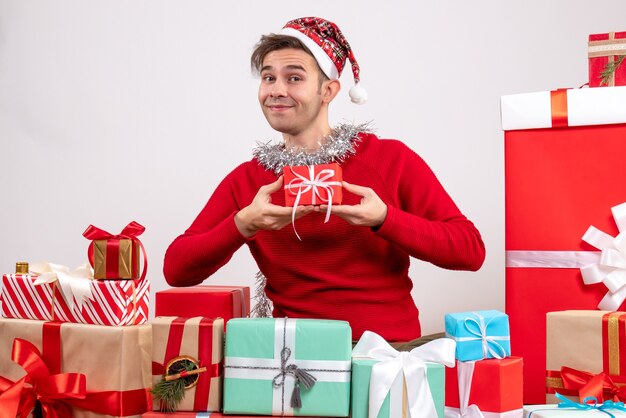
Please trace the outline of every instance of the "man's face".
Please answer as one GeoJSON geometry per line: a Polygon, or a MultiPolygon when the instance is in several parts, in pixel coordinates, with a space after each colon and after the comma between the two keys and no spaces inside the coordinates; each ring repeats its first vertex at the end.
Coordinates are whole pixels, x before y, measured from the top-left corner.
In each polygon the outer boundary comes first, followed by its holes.
{"type": "Polygon", "coordinates": [[[322,89],[320,82],[319,68],[314,58],[309,54],[302,50],[288,48],[270,52],[265,56],[261,70],[261,81],[258,94],[259,101],[264,115],[272,128],[282,133],[295,136],[317,126],[321,121],[326,122],[320,112],[323,104],[322,89]]]}

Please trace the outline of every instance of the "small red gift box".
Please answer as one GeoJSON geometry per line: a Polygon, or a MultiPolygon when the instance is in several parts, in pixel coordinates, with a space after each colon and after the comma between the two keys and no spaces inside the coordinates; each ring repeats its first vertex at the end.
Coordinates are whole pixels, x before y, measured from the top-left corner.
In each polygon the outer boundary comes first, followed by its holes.
{"type": "Polygon", "coordinates": [[[94,279],[130,279],[145,278],[147,267],[147,259],[143,245],[137,237],[145,231],[145,227],[134,221],[126,226],[120,234],[114,235],[99,228],[91,225],[83,232],[83,236],[88,239],[93,240],[88,249],[89,260],[94,270],[94,279]],[[144,262],[143,269],[140,269],[140,249],[143,254],[144,262]]]}
{"type": "Polygon", "coordinates": [[[463,409],[475,404],[484,413],[488,413],[492,416],[522,417],[523,397],[523,362],[521,357],[510,357],[502,359],[490,359],[471,362],[458,362],[455,368],[445,368],[445,401],[446,409],[453,408],[458,409],[462,407],[460,397],[464,396],[469,399],[466,405],[462,405],[463,409]]]}
{"type": "Polygon", "coordinates": [[[599,252],[581,239],[591,224],[613,237],[619,232],[610,209],[626,200],[626,167],[621,158],[626,152],[626,86],[609,89],[578,89],[510,95],[502,97],[502,123],[505,130],[505,217],[506,276],[505,303],[510,324],[512,354],[524,358],[524,403],[529,404],[545,404],[546,342],[545,316],[547,312],[574,309],[595,309],[608,290],[603,284],[585,286],[579,268],[592,263],[585,260],[599,252]]]}
{"type": "Polygon", "coordinates": [[[609,33],[589,35],[588,50],[589,72],[589,87],[612,86],[622,86],[626,85],[626,46],[626,32],[611,32],[609,33]],[[616,67],[611,75],[603,82],[603,72],[612,66],[616,67]]]}
{"type": "Polygon", "coordinates": [[[222,286],[200,285],[191,287],[173,288],[157,292],[155,302],[155,316],[161,316],[196,317],[223,318],[225,323],[231,318],[248,317],[250,313],[250,288],[243,286],[222,286]]]}
{"type": "Polygon", "coordinates": [[[333,163],[331,164],[325,164],[305,166],[287,166],[283,168],[284,178],[285,202],[285,206],[290,207],[302,205],[318,205],[331,203],[334,204],[341,204],[342,200],[342,171],[339,164],[333,163]]]}
{"type": "MultiPolygon", "coordinates": [[[[176,411],[221,411],[222,399],[222,382],[223,370],[224,322],[222,318],[202,318],[158,317],[153,320],[152,329],[153,343],[152,347],[153,359],[153,386],[162,380],[165,374],[173,374],[168,368],[177,369],[176,361],[194,362],[198,369],[205,368],[202,373],[182,378],[190,379],[186,383],[184,397],[176,407],[176,411]]],[[[155,399],[154,410],[168,410],[155,399]]]]}

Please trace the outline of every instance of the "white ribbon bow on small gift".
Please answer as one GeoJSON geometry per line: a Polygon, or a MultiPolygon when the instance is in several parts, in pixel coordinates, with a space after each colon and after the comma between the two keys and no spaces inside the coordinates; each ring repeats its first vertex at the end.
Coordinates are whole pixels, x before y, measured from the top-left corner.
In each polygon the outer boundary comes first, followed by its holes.
{"type": "Polygon", "coordinates": [[[32,264],[29,270],[31,273],[39,275],[33,284],[40,285],[46,283],[53,283],[56,281],[63,297],[71,310],[76,304],[81,309],[85,301],[93,298],[91,287],[91,283],[93,276],[93,270],[88,263],[86,263],[71,271],[68,266],[44,262],[32,264]]]}
{"type": "Polygon", "coordinates": [[[444,414],[445,418],[485,418],[479,407],[475,404],[469,405],[469,399],[471,390],[471,386],[475,365],[475,361],[462,362],[460,360],[457,364],[458,387],[459,395],[459,404],[460,408],[452,408],[446,407],[444,414]]]}
{"type": "Polygon", "coordinates": [[[596,248],[601,250],[600,260],[596,263],[580,268],[585,285],[603,282],[608,289],[608,291],[597,307],[602,310],[616,311],[626,298],[626,202],[611,208],[614,219],[620,233],[615,238],[591,225],[588,229],[582,239],[596,248]]]}
{"type": "Polygon", "coordinates": [[[454,340],[447,338],[438,339],[415,348],[409,352],[399,352],[389,345],[381,336],[369,331],[365,331],[353,350],[353,357],[367,357],[381,361],[373,365],[370,379],[369,400],[369,418],[376,418],[385,399],[398,375],[402,373],[408,394],[409,411],[412,418],[437,418],[437,413],[428,382],[426,362],[440,363],[448,367],[453,367],[455,362],[455,352],[456,344],[454,340]]]}
{"type": "Polygon", "coordinates": [[[299,174],[290,167],[290,169],[296,177],[283,187],[296,196],[292,212],[292,225],[295,233],[299,240],[301,239],[295,228],[295,220],[296,210],[302,195],[311,190],[312,196],[312,204],[315,205],[318,198],[320,203],[328,203],[324,223],[328,223],[331,213],[332,201],[334,194],[333,186],[342,186],[342,183],[338,181],[326,181],[336,175],[334,169],[327,169],[321,170],[316,176],[314,164],[308,166],[308,178],[299,174]],[[321,189],[326,190],[326,197],[322,196],[321,189]],[[297,189],[297,193],[293,191],[297,189]]]}

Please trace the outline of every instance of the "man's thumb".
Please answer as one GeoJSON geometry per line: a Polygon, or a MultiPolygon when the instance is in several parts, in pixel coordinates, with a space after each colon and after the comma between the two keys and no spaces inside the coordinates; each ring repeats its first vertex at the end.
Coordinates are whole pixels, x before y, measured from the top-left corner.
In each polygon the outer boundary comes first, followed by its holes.
{"type": "Polygon", "coordinates": [[[267,189],[268,194],[274,193],[275,192],[281,189],[283,185],[283,176],[281,175],[276,181],[265,186],[267,189]]]}

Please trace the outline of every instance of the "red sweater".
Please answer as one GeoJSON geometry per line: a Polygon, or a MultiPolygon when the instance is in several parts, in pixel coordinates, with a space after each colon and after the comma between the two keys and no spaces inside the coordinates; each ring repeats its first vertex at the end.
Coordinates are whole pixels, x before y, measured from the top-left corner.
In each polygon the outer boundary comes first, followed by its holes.
{"type": "MultiPolygon", "coordinates": [[[[410,293],[412,286],[408,273],[410,256],[448,269],[477,270],[482,265],[485,254],[484,245],[477,229],[459,210],[424,161],[404,144],[394,140],[380,140],[375,135],[361,133],[355,155],[349,157],[341,164],[344,180],[353,184],[372,188],[388,206],[387,216],[382,226],[374,232],[371,228],[352,226],[334,214],[324,225],[324,213],[314,212],[296,221],[296,227],[303,241],[298,240],[290,225],[278,231],[260,231],[249,240],[239,232],[234,221],[234,213],[251,203],[259,188],[276,180],[276,174],[264,168],[254,159],[236,167],[219,185],[204,208],[186,232],[174,240],[166,252],[164,263],[165,278],[171,286],[189,286],[199,284],[228,262],[235,251],[247,244],[260,269],[267,278],[266,292],[274,305],[274,316],[334,319],[348,320],[351,325],[354,339],[358,339],[365,330],[375,331],[389,341],[408,341],[421,336],[418,312],[410,293]]],[[[343,205],[359,204],[360,197],[344,191],[343,205]]],[[[282,190],[272,195],[272,203],[284,206],[284,194],[282,190]]]]}

